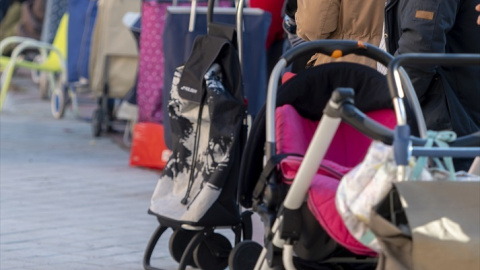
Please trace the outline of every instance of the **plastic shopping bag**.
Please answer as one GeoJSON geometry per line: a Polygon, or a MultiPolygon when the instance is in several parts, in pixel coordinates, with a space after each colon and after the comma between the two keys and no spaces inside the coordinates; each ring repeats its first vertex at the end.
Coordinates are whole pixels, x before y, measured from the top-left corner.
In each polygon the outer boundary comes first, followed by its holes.
{"type": "Polygon", "coordinates": [[[130,156],[130,165],[145,167],[156,169],[163,169],[168,161],[171,151],[166,146],[164,140],[164,130],[163,125],[155,123],[137,123],[134,127],[132,144],[130,156]]]}

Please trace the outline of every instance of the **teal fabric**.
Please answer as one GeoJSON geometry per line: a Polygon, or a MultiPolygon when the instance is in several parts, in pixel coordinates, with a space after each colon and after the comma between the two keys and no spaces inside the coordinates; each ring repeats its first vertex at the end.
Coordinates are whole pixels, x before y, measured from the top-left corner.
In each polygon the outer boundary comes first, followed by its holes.
{"type": "MultiPolygon", "coordinates": [[[[448,142],[454,141],[457,137],[455,132],[451,131],[438,131],[440,132],[432,131],[427,131],[427,141],[424,147],[427,148],[432,148],[434,143],[435,143],[437,147],[444,148],[449,148],[448,142]]],[[[440,169],[449,171],[450,176],[450,180],[455,180],[455,172],[453,164],[453,161],[451,157],[443,157],[443,162],[438,158],[434,158],[435,165],[440,169]]],[[[413,169],[412,174],[412,180],[422,180],[418,178],[422,171],[426,166],[428,159],[428,157],[423,156],[418,158],[416,164],[413,169]]]]}

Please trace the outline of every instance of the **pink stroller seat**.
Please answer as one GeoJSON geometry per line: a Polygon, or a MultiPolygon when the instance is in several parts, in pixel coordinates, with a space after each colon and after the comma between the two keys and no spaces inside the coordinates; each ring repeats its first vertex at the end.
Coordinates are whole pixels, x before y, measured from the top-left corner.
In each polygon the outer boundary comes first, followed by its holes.
{"type": "MultiPolygon", "coordinates": [[[[335,203],[335,194],[342,176],[363,160],[372,140],[346,124],[342,122],[311,185],[308,194],[308,207],[319,223],[333,239],[355,254],[367,256],[376,256],[376,252],[361,244],[350,234],[336,208],[335,203]]],[[[293,153],[303,155],[306,151],[315,131],[318,121],[312,121],[301,116],[293,106],[287,104],[276,109],[276,123],[277,153],[293,153]]],[[[368,116],[380,123],[392,129],[397,124],[393,110],[383,109],[367,113],[368,116]]],[[[301,158],[295,157],[289,157],[282,161],[280,166],[284,178],[292,181],[300,165],[301,158]]]]}

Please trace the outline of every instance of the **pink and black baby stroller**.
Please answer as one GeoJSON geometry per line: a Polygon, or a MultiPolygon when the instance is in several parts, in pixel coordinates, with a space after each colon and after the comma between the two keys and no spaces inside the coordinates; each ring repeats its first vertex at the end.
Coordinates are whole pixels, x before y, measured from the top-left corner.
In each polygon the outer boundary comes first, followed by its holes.
{"type": "MultiPolygon", "coordinates": [[[[240,180],[242,184],[240,192],[241,204],[245,207],[251,207],[260,215],[265,226],[265,243],[254,270],[279,269],[374,269],[377,261],[377,253],[362,244],[350,234],[335,206],[335,197],[340,178],[363,160],[372,139],[378,140],[391,145],[396,137],[404,131],[396,126],[405,110],[403,99],[388,86],[386,78],[371,68],[351,63],[332,63],[308,69],[300,73],[281,86],[278,91],[276,85],[283,69],[297,57],[315,52],[330,55],[346,55],[352,53],[369,57],[387,66],[392,59],[390,55],[371,45],[353,41],[324,40],[306,43],[284,54],[273,70],[270,80],[266,107],[254,122],[242,160],[240,180]]],[[[425,141],[418,138],[410,138],[408,131],[404,137],[395,141],[395,149],[408,149],[408,144],[423,145],[425,141]]],[[[408,152],[398,150],[396,156],[408,152]]],[[[405,122],[401,122],[402,127],[408,127],[405,122]]]]}
{"type": "MultiPolygon", "coordinates": [[[[321,41],[311,42],[287,52],[278,63],[271,75],[266,106],[254,121],[242,161],[240,181],[241,185],[240,192],[241,204],[245,207],[251,207],[260,215],[265,226],[265,239],[270,267],[274,268],[282,265],[281,256],[273,243],[275,220],[284,213],[283,202],[321,117],[333,91],[340,87],[352,88],[355,92],[354,101],[361,111],[366,112],[374,119],[383,123],[391,129],[395,124],[395,118],[385,76],[369,67],[354,63],[336,62],[319,66],[304,70],[279,87],[278,94],[274,85],[283,70],[295,57],[320,52],[330,55],[334,52],[343,55],[354,53],[372,58],[386,65],[392,59],[390,55],[370,45],[351,41],[321,41]]],[[[351,260],[369,264],[375,260],[368,259],[376,253],[358,243],[353,237],[342,237],[346,230],[335,218],[333,201],[335,188],[342,176],[363,159],[371,140],[348,125],[342,123],[318,172],[318,177],[331,186],[323,190],[331,192],[320,205],[331,216],[319,223],[316,219],[318,213],[309,210],[310,201],[302,203],[298,211],[293,211],[294,218],[284,219],[283,227],[286,232],[290,226],[295,239],[294,251],[300,259],[295,263],[307,267],[333,267],[333,265],[317,263],[336,256],[342,256],[346,266],[351,260]],[[330,234],[337,229],[337,236],[332,238],[330,234]],[[346,248],[338,243],[346,243],[346,248]]],[[[314,199],[311,195],[308,200],[314,199]]]]}

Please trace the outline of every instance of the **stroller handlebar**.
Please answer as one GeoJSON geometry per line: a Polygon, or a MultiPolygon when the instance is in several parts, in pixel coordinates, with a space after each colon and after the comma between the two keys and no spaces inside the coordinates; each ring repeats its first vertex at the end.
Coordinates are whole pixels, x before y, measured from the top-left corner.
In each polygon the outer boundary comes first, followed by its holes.
{"type": "MultiPolygon", "coordinates": [[[[342,120],[372,139],[381,141],[386,144],[392,145],[394,140],[394,131],[389,129],[367,116],[351,103],[342,103],[338,109],[342,120]]],[[[443,151],[438,153],[435,149],[429,149],[428,152],[422,151],[422,153],[426,153],[430,156],[445,155],[445,153],[449,153],[453,157],[472,157],[480,155],[480,131],[464,136],[458,138],[454,141],[449,143],[450,148],[441,150],[443,151]],[[460,148],[470,147],[470,149],[462,149],[460,148]]],[[[410,140],[413,146],[424,146],[428,140],[413,136],[410,136],[410,140]]]]}
{"type": "Polygon", "coordinates": [[[392,98],[397,97],[404,97],[402,86],[404,84],[399,84],[401,76],[407,76],[399,72],[400,67],[405,64],[428,65],[447,65],[451,66],[456,65],[480,65],[480,54],[452,54],[430,53],[409,53],[400,55],[391,60],[387,67],[388,67],[387,80],[390,92],[392,98]]]}

